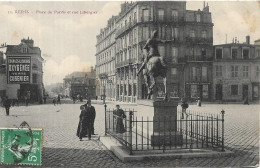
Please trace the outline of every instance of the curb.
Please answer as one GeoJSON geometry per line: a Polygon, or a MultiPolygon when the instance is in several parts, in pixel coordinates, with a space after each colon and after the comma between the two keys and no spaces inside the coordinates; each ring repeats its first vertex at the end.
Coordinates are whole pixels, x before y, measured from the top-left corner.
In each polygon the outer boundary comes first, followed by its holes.
{"type": "Polygon", "coordinates": [[[156,150],[138,152],[134,152],[134,155],[129,155],[128,151],[118,142],[112,137],[108,136],[102,136],[104,137],[100,137],[100,141],[105,145],[107,149],[114,153],[120,160],[124,162],[131,161],[139,161],[144,160],[159,159],[164,158],[179,159],[196,158],[200,158],[205,157],[203,158],[222,157],[229,157],[233,155],[233,152],[229,151],[230,150],[225,150],[225,152],[201,149],[191,149],[193,150],[187,149],[182,149],[167,151],[166,153],[162,153],[162,151],[156,150]]]}

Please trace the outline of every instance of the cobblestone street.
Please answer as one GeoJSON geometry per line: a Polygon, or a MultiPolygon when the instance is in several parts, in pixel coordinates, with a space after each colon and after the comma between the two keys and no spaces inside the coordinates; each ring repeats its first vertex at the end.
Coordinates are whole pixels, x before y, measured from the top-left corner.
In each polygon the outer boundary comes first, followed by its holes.
{"type": "MultiPolygon", "coordinates": [[[[208,167],[215,166],[219,167],[248,166],[256,166],[259,161],[259,105],[241,105],[235,104],[231,105],[223,104],[204,104],[200,108],[194,105],[190,105],[189,109],[194,111],[205,112],[215,114],[220,113],[221,109],[226,110],[225,121],[225,143],[228,149],[235,153],[233,157],[213,158],[178,159],[166,159],[132,162],[123,163],[118,159],[100,143],[98,137],[104,135],[104,106],[100,103],[94,105],[96,109],[95,132],[98,136],[95,136],[90,140],[84,139],[80,142],[76,134],[80,111],[80,104],[65,104],[54,106],[50,104],[44,105],[32,105],[28,107],[23,106],[11,108],[10,116],[5,116],[3,107],[0,111],[0,127],[11,127],[14,125],[19,125],[25,120],[31,127],[44,128],[44,137],[42,167],[59,167],[63,166],[68,167],[185,167],[190,166],[208,167]]],[[[121,105],[127,108],[133,108],[140,110],[140,106],[136,107],[132,105],[121,105]]],[[[107,107],[111,108],[114,107],[114,104],[110,102],[107,107]]],[[[151,112],[151,107],[142,107],[143,109],[148,108],[151,112]]]]}

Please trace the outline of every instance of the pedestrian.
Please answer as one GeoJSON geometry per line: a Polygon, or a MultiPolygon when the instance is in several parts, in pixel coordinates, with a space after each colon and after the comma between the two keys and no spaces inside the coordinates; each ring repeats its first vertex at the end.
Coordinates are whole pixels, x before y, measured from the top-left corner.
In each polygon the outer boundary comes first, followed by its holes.
{"type": "Polygon", "coordinates": [[[47,97],[48,96],[44,95],[43,100],[44,100],[44,104],[46,104],[46,101],[47,97]]]}
{"type": "Polygon", "coordinates": [[[75,94],[72,98],[73,100],[74,105],[75,104],[76,98],[75,94]]]}
{"type": "Polygon", "coordinates": [[[244,100],[243,104],[245,105],[249,105],[248,95],[244,100]]]}
{"type": "Polygon", "coordinates": [[[87,104],[83,105],[80,107],[81,111],[80,117],[80,121],[78,126],[77,135],[79,138],[81,142],[83,140],[81,139],[87,135],[88,135],[88,139],[90,140],[93,133],[93,118],[95,118],[94,114],[96,113],[95,110],[96,109],[92,106],[91,105],[91,101],[87,101],[87,104]]]}
{"type": "Polygon", "coordinates": [[[91,105],[91,100],[87,100],[87,103],[84,105],[87,111],[88,109],[90,111],[90,115],[91,129],[91,134],[94,135],[95,135],[94,126],[94,125],[96,114],[95,108],[91,105]]]}
{"type": "Polygon", "coordinates": [[[184,119],[184,115],[185,113],[187,118],[188,114],[187,114],[186,110],[189,106],[184,97],[182,100],[181,108],[182,106],[182,115],[181,119],[184,119]]]}
{"type": "Polygon", "coordinates": [[[81,94],[79,97],[80,102],[83,102],[83,96],[81,94]]]}
{"type": "Polygon", "coordinates": [[[60,104],[61,105],[60,95],[58,95],[57,100],[57,104],[60,104]]]}
{"type": "Polygon", "coordinates": [[[122,133],[126,132],[125,127],[124,129],[123,119],[127,117],[126,116],[123,110],[119,108],[121,107],[118,105],[116,105],[116,110],[113,111],[114,118],[116,121],[116,133],[122,133]]]}
{"type": "Polygon", "coordinates": [[[57,101],[55,96],[53,99],[53,103],[55,107],[56,105],[56,103],[57,101]]]}
{"type": "Polygon", "coordinates": [[[199,96],[197,99],[197,104],[200,108],[201,106],[201,100],[199,96]]]}
{"type": "Polygon", "coordinates": [[[9,111],[11,106],[11,102],[12,103],[10,99],[7,98],[9,97],[6,97],[3,102],[3,106],[4,106],[6,111],[6,115],[9,116],[9,111]]]}
{"type": "Polygon", "coordinates": [[[27,95],[24,96],[24,97],[26,105],[27,107],[29,103],[29,99],[27,95]]]}

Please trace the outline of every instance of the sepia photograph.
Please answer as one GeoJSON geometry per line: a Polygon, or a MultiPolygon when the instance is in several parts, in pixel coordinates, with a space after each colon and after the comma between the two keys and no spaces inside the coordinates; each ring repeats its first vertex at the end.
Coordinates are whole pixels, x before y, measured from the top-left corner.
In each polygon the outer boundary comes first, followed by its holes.
{"type": "Polygon", "coordinates": [[[19,167],[106,167],[110,168],[121,167],[259,167],[259,135],[260,89],[260,1],[211,1],[174,0],[164,1],[67,1],[0,1],[0,167],[6,168],[19,167]]]}

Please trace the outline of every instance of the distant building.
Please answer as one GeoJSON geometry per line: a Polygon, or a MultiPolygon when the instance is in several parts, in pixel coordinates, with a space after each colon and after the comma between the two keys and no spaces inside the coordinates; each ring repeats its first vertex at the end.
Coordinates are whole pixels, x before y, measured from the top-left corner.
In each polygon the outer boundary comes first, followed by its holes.
{"type": "MultiPolygon", "coordinates": [[[[143,47],[154,30],[158,30],[159,39],[166,40],[174,40],[173,42],[165,44],[160,44],[159,49],[160,55],[164,57],[168,65],[167,86],[171,97],[180,97],[195,98],[200,97],[204,100],[210,100],[212,89],[212,79],[211,75],[212,71],[213,35],[213,25],[208,5],[201,10],[194,11],[186,10],[186,2],[182,1],[140,1],[132,3],[125,3],[121,4],[121,11],[118,15],[111,18],[113,24],[108,24],[105,29],[101,29],[101,33],[97,37],[97,52],[96,56],[97,64],[97,72],[100,80],[105,79],[103,85],[105,90],[109,90],[110,84],[114,90],[105,93],[107,97],[113,97],[116,101],[131,102],[135,102],[139,99],[146,99],[147,95],[147,89],[142,74],[137,78],[136,73],[143,61],[143,47]],[[110,71],[115,76],[110,80],[110,71]],[[116,43],[114,45],[114,37],[116,43]]],[[[159,85],[163,82],[158,77],[157,81],[159,85]]]]}
{"type": "MultiPolygon", "coordinates": [[[[43,97],[44,88],[43,83],[43,71],[42,64],[44,60],[41,56],[41,50],[39,47],[35,47],[34,44],[34,40],[30,39],[29,40],[29,36],[28,39],[22,39],[20,44],[18,45],[7,45],[6,53],[6,58],[8,61],[8,58],[14,56],[20,57],[27,56],[25,57],[30,57],[31,61],[30,77],[30,81],[28,83],[24,84],[7,84],[6,87],[6,95],[11,99],[15,99],[19,98],[21,100],[25,99],[25,96],[29,99],[33,101],[40,101],[43,97]]],[[[7,81],[5,78],[5,83],[7,83],[7,81]]]]}
{"type": "Polygon", "coordinates": [[[228,101],[242,101],[248,98],[250,101],[259,100],[260,96],[259,88],[260,86],[260,40],[255,41],[255,44],[250,44],[250,36],[246,36],[246,43],[239,43],[235,37],[232,43],[215,45],[214,48],[213,78],[213,88],[214,93],[213,100],[228,101]]]}
{"type": "Polygon", "coordinates": [[[96,73],[92,66],[91,68],[91,72],[74,72],[66,76],[63,80],[63,87],[65,91],[63,94],[64,94],[71,97],[80,95],[81,96],[84,98],[95,98],[96,96],[96,73]]]}

